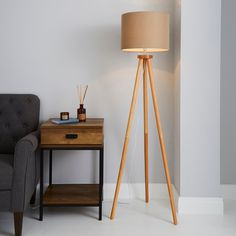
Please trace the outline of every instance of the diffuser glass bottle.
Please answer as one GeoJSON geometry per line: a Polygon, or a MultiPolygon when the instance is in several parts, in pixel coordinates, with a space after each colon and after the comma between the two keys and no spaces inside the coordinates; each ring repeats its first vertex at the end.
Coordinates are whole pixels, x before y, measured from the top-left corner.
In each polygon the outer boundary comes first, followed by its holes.
{"type": "Polygon", "coordinates": [[[80,107],[77,110],[77,120],[78,118],[80,122],[85,122],[86,120],[86,109],[84,107],[84,100],[87,92],[88,86],[89,85],[84,86],[80,85],[81,86],[77,86],[77,90],[80,103],[80,107]]]}
{"type": "Polygon", "coordinates": [[[80,104],[80,106],[77,110],[77,120],[78,118],[80,122],[85,122],[86,120],[86,109],[84,108],[84,104],[80,104]]]}

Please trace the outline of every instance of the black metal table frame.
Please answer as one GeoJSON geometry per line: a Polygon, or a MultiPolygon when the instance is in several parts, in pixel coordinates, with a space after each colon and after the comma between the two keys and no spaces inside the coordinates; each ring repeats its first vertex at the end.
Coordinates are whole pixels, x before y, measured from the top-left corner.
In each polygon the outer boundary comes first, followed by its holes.
{"type": "Polygon", "coordinates": [[[102,218],[102,211],[103,191],[103,179],[104,159],[104,146],[102,145],[98,147],[90,146],[92,147],[69,147],[71,146],[65,147],[60,147],[55,145],[55,147],[41,147],[40,156],[40,199],[39,216],[39,220],[43,222],[43,207],[45,206],[49,207],[60,206],[68,207],[75,206],[77,207],[82,206],[95,207],[99,207],[99,219],[101,222],[102,218]],[[53,185],[52,184],[52,151],[55,150],[95,150],[99,151],[99,204],[85,204],[87,205],[79,204],[69,205],[57,204],[53,205],[43,204],[44,184],[44,153],[45,149],[49,151],[49,186],[53,185]]]}

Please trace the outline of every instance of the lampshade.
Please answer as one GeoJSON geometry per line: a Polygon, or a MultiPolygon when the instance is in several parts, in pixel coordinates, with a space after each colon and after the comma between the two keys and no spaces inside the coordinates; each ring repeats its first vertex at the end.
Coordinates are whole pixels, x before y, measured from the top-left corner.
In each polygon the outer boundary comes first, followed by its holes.
{"type": "Polygon", "coordinates": [[[126,13],[122,15],[121,24],[121,50],[129,52],[154,52],[169,51],[169,15],[164,13],[156,12],[150,12],[132,12],[126,13]]]}

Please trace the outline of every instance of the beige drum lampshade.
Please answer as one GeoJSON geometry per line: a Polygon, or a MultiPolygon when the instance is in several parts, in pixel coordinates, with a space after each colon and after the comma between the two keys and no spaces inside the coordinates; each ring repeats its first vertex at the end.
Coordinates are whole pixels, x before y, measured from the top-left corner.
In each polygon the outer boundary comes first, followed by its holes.
{"type": "Polygon", "coordinates": [[[169,51],[169,15],[164,13],[154,12],[130,12],[122,15],[121,24],[121,50],[129,52],[154,52],[169,51]]]}

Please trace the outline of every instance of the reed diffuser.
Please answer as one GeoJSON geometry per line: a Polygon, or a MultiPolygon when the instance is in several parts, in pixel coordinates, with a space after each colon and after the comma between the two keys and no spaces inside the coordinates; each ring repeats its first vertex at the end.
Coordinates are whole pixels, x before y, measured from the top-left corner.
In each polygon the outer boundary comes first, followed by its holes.
{"type": "Polygon", "coordinates": [[[77,91],[80,104],[80,106],[77,110],[77,120],[78,118],[80,122],[85,122],[86,120],[86,109],[84,107],[84,102],[86,95],[88,87],[88,85],[82,86],[83,85],[79,85],[78,87],[77,85],[77,91]]]}

